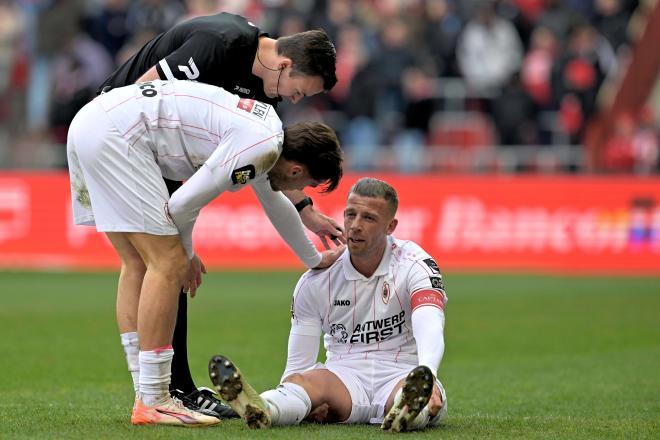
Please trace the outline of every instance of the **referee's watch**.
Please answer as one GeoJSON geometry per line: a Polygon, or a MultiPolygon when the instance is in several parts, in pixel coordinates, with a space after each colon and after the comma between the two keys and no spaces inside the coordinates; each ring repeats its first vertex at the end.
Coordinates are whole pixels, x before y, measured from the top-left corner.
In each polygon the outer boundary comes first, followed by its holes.
{"type": "Polygon", "coordinates": [[[306,196],[306,197],[294,205],[297,211],[300,212],[306,207],[308,206],[312,206],[313,205],[313,201],[310,196],[306,196]]]}

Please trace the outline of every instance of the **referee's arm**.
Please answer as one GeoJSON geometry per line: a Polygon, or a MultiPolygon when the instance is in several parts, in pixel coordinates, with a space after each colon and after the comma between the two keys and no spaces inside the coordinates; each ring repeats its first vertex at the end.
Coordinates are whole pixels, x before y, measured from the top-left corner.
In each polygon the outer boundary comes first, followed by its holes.
{"type": "Polygon", "coordinates": [[[152,66],[151,68],[136,81],[136,83],[140,83],[150,81],[157,80],[161,79],[158,73],[156,66],[152,66]]]}

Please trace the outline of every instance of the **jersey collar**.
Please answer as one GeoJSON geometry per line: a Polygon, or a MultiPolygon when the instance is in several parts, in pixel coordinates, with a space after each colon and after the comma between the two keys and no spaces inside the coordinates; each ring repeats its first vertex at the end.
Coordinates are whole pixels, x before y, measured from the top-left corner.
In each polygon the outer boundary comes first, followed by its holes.
{"type": "Polygon", "coordinates": [[[388,235],[385,251],[379,265],[372,276],[368,278],[357,271],[352,264],[350,260],[350,255],[348,251],[345,251],[340,258],[343,258],[342,265],[344,274],[347,280],[352,281],[360,280],[367,281],[379,276],[387,275],[389,271],[389,265],[392,252],[393,237],[388,235]]]}

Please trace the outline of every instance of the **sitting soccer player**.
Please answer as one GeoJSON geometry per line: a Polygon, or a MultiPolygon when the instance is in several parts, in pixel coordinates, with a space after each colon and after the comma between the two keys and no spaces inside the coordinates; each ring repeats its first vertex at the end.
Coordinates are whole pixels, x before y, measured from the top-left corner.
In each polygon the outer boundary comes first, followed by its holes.
{"type": "Polygon", "coordinates": [[[387,183],[371,178],[362,178],[350,189],[344,214],[344,221],[348,250],[330,268],[308,271],[301,277],[294,292],[287,364],[280,386],[258,395],[230,360],[222,356],[214,356],[209,363],[210,377],[220,395],[252,428],[297,424],[306,418],[329,423],[382,423],[382,429],[398,432],[438,425],[447,414],[446,392],[435,376],[444,352],[444,309],[446,298],[441,274],[435,261],[415,242],[396,239],[391,236],[397,225],[396,213],[398,202],[396,191],[387,183]],[[327,358],[326,364],[316,364],[320,337],[323,332],[327,358]]]}

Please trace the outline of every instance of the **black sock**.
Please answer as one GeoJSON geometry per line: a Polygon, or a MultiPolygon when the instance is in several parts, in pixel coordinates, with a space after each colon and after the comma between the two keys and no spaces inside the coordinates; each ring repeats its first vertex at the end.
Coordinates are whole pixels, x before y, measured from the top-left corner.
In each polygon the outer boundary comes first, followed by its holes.
{"type": "MultiPolygon", "coordinates": [[[[181,291],[178,304],[177,316],[172,343],[174,354],[172,361],[172,369],[171,382],[169,388],[173,390],[177,389],[187,394],[196,389],[188,364],[187,345],[187,294],[181,291]]],[[[183,184],[179,181],[174,181],[164,178],[170,196],[183,184]]]]}
{"type": "Polygon", "coordinates": [[[187,394],[196,389],[188,364],[187,345],[187,294],[182,291],[180,294],[179,299],[176,323],[172,343],[174,354],[172,361],[172,373],[171,377],[170,390],[178,389],[187,394]]]}

